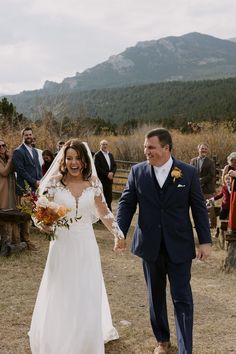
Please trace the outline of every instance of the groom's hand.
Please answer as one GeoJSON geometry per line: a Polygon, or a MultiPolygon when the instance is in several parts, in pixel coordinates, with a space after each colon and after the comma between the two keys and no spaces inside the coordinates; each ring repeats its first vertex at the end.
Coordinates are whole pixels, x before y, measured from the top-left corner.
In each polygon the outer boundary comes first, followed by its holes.
{"type": "Polygon", "coordinates": [[[115,242],[113,250],[119,252],[125,251],[127,247],[126,246],[126,240],[124,239],[115,239],[115,242]]]}
{"type": "Polygon", "coordinates": [[[200,244],[198,248],[197,255],[197,259],[201,261],[205,261],[209,256],[211,252],[211,247],[213,246],[209,243],[205,244],[200,244]]]}

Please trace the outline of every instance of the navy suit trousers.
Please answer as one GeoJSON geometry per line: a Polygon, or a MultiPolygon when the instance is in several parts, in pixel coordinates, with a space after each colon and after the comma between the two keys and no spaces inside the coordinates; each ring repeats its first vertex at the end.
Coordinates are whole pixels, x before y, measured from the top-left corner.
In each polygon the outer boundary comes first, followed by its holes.
{"type": "Polygon", "coordinates": [[[191,274],[191,267],[192,261],[184,262],[186,263],[175,264],[170,261],[167,252],[163,249],[156,261],[152,262],[143,260],[143,266],[146,283],[147,283],[149,300],[151,325],[155,336],[158,342],[169,341],[170,337],[166,301],[166,289],[167,275],[169,280],[172,299],[174,308],[179,354],[192,354],[192,340],[193,318],[193,306],[192,293],[190,284],[191,274]]]}

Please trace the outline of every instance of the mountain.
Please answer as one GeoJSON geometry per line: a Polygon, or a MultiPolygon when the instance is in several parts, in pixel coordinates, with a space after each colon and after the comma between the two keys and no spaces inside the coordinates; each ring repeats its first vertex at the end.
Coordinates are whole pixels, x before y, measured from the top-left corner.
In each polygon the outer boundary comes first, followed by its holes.
{"type": "MultiPolygon", "coordinates": [[[[25,91],[17,95],[7,97],[16,107],[18,111],[24,113],[28,118],[36,119],[46,111],[52,111],[55,116],[59,118],[68,115],[68,108],[70,105],[70,97],[80,97],[81,91],[87,91],[97,89],[123,87],[139,85],[162,82],[198,80],[209,80],[223,78],[236,77],[236,43],[229,40],[223,40],[207,35],[193,32],[179,37],[172,36],[156,40],[138,42],[136,46],[128,48],[123,52],[117,55],[111,57],[106,61],[82,72],[77,74],[73,77],[66,78],[60,83],[46,81],[44,85],[43,89],[32,91],[25,91]]],[[[78,116],[79,112],[76,110],[69,115],[78,116]]]]}
{"type": "Polygon", "coordinates": [[[230,38],[229,41],[236,42],[236,38],[230,38]]]}

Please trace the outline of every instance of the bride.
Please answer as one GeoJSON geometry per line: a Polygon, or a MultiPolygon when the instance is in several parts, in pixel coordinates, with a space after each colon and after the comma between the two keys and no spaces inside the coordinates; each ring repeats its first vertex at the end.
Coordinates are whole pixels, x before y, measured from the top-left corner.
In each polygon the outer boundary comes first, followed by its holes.
{"type": "Polygon", "coordinates": [[[115,220],[113,215],[107,207],[100,182],[97,178],[91,154],[86,144],[76,139],[71,139],[64,146],[40,185],[39,190],[41,194],[47,191],[53,196],[56,203],[61,204],[70,209],[68,217],[74,220],[69,229],[63,228],[57,228],[54,240],[50,242],[48,257],[36,301],[29,333],[31,352],[35,354],[104,354],[104,343],[118,338],[118,333],[113,326],[101,268],[100,256],[93,229],[92,223],[100,218],[104,224],[115,237],[116,250],[124,247],[124,237],[115,220]]]}

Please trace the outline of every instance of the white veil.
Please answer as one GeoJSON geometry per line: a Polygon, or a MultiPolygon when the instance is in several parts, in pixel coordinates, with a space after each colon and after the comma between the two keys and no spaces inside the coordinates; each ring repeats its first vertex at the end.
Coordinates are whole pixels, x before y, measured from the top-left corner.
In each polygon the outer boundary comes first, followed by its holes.
{"type": "MultiPolygon", "coordinates": [[[[43,195],[46,190],[51,186],[54,176],[55,178],[61,176],[60,172],[59,171],[60,163],[63,157],[65,149],[64,145],[56,156],[47,172],[46,173],[40,181],[40,183],[38,189],[38,193],[39,195],[43,195]]],[[[97,174],[95,166],[90,149],[87,143],[88,142],[82,142],[85,146],[90,160],[92,172],[92,176],[98,177],[97,176],[97,174]]]]}

